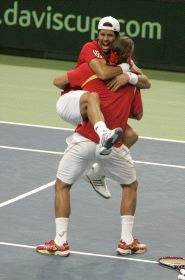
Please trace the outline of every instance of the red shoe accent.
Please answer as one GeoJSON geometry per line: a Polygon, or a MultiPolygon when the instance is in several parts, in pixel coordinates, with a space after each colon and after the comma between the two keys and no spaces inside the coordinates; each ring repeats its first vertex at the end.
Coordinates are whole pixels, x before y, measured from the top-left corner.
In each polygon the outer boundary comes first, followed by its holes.
{"type": "Polygon", "coordinates": [[[60,256],[69,256],[70,254],[70,250],[69,252],[70,248],[68,242],[64,243],[62,247],[57,246],[54,240],[51,240],[51,241],[44,243],[46,244],[39,245],[36,247],[36,251],[43,254],[52,254],[60,256]]]}
{"type": "Polygon", "coordinates": [[[141,244],[138,239],[134,239],[134,240],[131,244],[127,244],[121,240],[116,250],[118,254],[122,255],[133,254],[138,254],[143,253],[147,251],[147,245],[145,244],[141,244]]]}

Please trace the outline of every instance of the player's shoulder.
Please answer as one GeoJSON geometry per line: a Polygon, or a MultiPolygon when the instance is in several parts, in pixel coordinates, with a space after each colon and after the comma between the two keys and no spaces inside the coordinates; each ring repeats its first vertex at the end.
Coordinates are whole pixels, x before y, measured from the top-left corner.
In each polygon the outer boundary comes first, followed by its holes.
{"type": "Polygon", "coordinates": [[[85,43],[83,46],[83,48],[97,48],[98,46],[97,41],[92,41],[85,43]]]}

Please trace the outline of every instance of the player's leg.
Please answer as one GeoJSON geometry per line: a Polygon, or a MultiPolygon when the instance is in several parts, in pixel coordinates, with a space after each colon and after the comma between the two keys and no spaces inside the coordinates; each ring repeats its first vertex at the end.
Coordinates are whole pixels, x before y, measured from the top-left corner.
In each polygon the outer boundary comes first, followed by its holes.
{"type": "Polygon", "coordinates": [[[136,179],[136,173],[133,161],[128,148],[124,144],[119,148],[113,148],[113,150],[109,157],[109,161],[105,161],[105,159],[101,158],[97,158],[98,163],[103,170],[106,177],[116,181],[122,186],[122,196],[120,208],[121,222],[121,240],[117,248],[117,252],[124,255],[134,253],[142,253],[146,251],[147,246],[144,244],[140,244],[140,242],[133,238],[132,231],[134,224],[134,216],[136,208],[137,196],[137,191],[138,183],[136,179]]]}
{"type": "Polygon", "coordinates": [[[122,227],[121,230],[121,240],[127,244],[131,244],[132,243],[134,239],[133,238],[132,231],[134,223],[134,217],[136,208],[137,200],[137,188],[138,184],[136,180],[134,182],[129,185],[121,185],[122,189],[122,195],[120,208],[121,222],[122,227]]]}
{"type": "Polygon", "coordinates": [[[70,212],[70,192],[71,184],[69,184],[65,183],[57,178],[56,182],[55,183],[55,213],[56,235],[54,239],[36,247],[36,251],[43,254],[52,254],[60,256],[69,256],[70,252],[70,248],[67,239],[68,227],[70,212]]]}
{"type": "MultiPolygon", "coordinates": [[[[100,101],[97,93],[93,92],[89,93],[90,92],[85,92],[80,98],[80,112],[82,116],[83,120],[89,120],[93,126],[97,123],[101,121],[104,123],[104,117],[101,111],[100,106],[100,101]]],[[[105,125],[104,127],[106,127],[105,125]]]]}
{"type": "Polygon", "coordinates": [[[59,164],[57,172],[57,179],[55,185],[55,212],[56,234],[54,240],[52,240],[36,247],[36,251],[45,254],[52,254],[62,256],[69,256],[69,245],[67,241],[68,226],[70,213],[70,189],[73,183],[78,179],[88,166],[90,167],[95,158],[95,154],[96,144],[84,137],[83,137],[77,133],[74,133],[70,140],[68,138],[68,147],[65,152],[64,155],[59,164]]]}
{"type": "Polygon", "coordinates": [[[105,123],[103,114],[102,113],[100,107],[100,101],[97,93],[93,92],[89,93],[90,92],[87,92],[80,96],[80,111],[82,116],[84,120],[88,119],[94,127],[95,132],[97,133],[100,139],[99,152],[99,154],[104,155],[109,155],[111,151],[111,147],[119,141],[122,135],[122,129],[120,128],[116,128],[112,130],[108,129],[105,123]]]}
{"type": "Polygon", "coordinates": [[[133,232],[132,234],[134,223],[134,216],[136,208],[137,198],[137,188],[138,184],[137,181],[135,181],[129,185],[122,185],[122,197],[120,209],[121,221],[121,239],[119,244],[118,245],[117,250],[118,254],[124,255],[131,254],[137,254],[146,252],[147,248],[148,247],[144,244],[140,244],[139,240],[133,238],[133,232]]]}

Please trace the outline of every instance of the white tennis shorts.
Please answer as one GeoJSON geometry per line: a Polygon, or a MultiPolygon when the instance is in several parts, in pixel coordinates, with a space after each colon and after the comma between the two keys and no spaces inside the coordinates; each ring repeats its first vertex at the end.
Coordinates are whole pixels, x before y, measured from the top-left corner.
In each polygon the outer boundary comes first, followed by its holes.
{"type": "Polygon", "coordinates": [[[80,97],[87,91],[79,90],[73,90],[59,97],[59,98],[56,104],[56,108],[57,112],[61,118],[65,121],[70,123],[74,125],[76,125],[83,122],[82,115],[81,117],[80,110],[80,97]]]}
{"type": "Polygon", "coordinates": [[[97,144],[77,133],[75,133],[66,139],[66,141],[68,144],[68,148],[65,150],[64,155],[59,164],[57,174],[57,178],[64,182],[64,183],[71,184],[75,183],[84,173],[87,170],[91,167],[93,163],[97,162],[107,178],[109,178],[121,184],[127,185],[130,184],[136,180],[136,173],[133,161],[128,148],[124,145],[118,148],[113,147],[111,154],[107,156],[101,156],[96,153],[97,144]]]}

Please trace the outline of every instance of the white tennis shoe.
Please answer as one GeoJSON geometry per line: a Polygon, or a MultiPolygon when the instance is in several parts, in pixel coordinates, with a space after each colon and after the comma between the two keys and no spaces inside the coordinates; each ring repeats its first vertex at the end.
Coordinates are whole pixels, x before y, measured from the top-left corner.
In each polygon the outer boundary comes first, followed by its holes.
{"type": "Polygon", "coordinates": [[[89,182],[97,193],[103,197],[107,199],[109,199],[111,196],[111,194],[106,184],[105,177],[105,176],[101,170],[100,166],[96,163],[94,164],[93,164],[90,170],[86,173],[84,177],[85,181],[89,182]]]}
{"type": "Polygon", "coordinates": [[[105,131],[107,132],[103,133],[102,137],[101,137],[99,145],[97,146],[97,150],[98,154],[103,155],[109,155],[111,153],[113,145],[115,144],[121,139],[123,132],[122,128],[114,128],[116,129],[105,131]]]}

